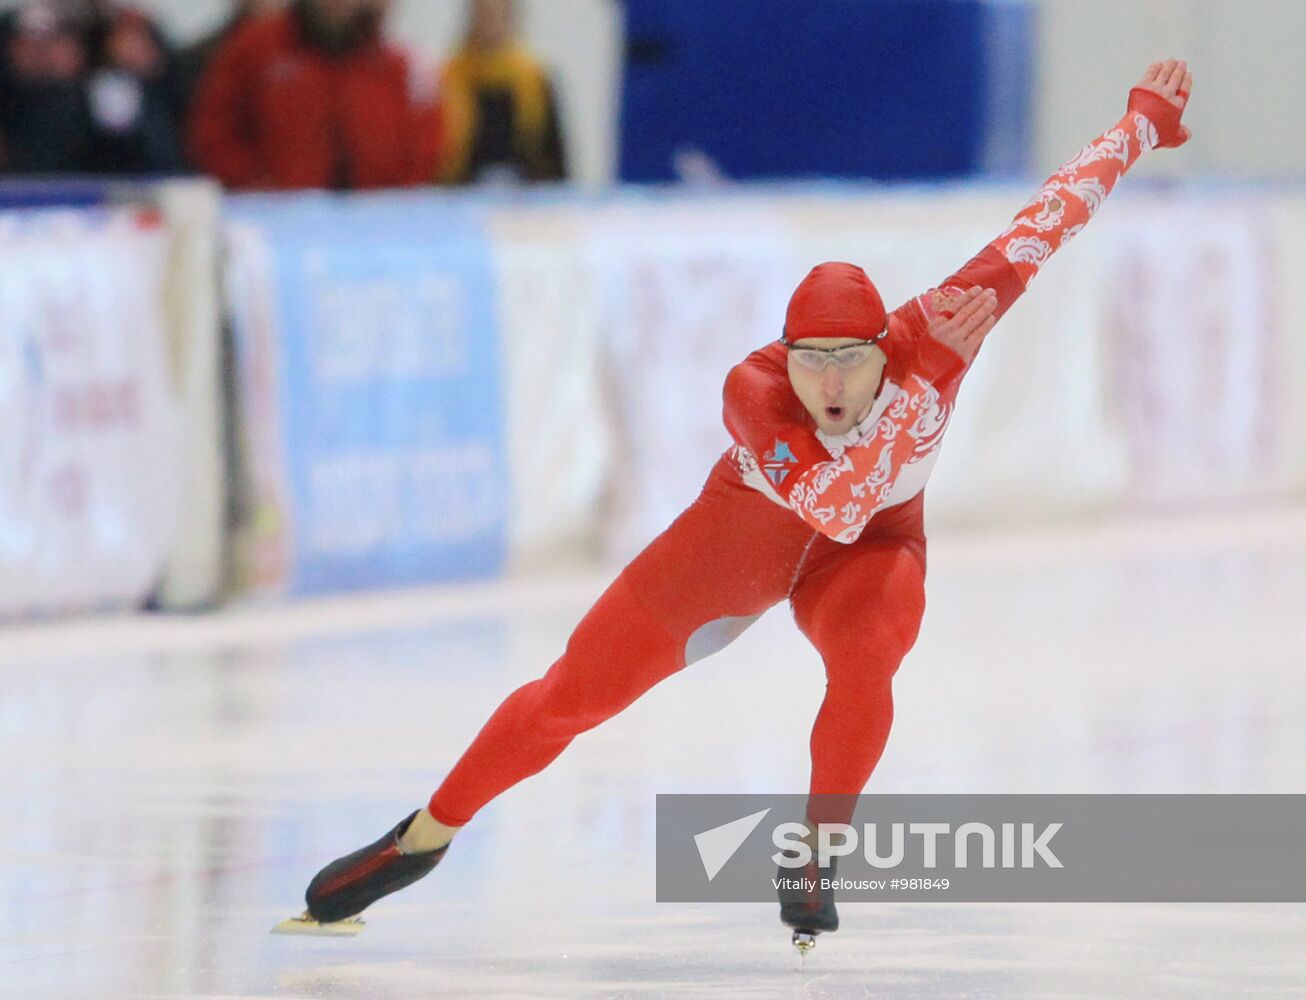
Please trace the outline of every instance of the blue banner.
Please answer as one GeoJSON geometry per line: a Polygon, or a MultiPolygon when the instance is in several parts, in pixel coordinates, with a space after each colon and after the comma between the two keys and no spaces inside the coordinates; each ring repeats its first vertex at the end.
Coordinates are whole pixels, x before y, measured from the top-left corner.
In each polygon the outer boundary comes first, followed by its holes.
{"type": "Polygon", "coordinates": [[[1028,54],[1033,44],[1033,5],[1026,0],[823,0],[799,3],[788,0],[626,0],[626,50],[621,112],[620,178],[632,182],[668,182],[709,166],[729,179],[868,178],[887,181],[955,179],[987,169],[1021,170],[1030,144],[1019,124],[1028,118],[1028,54]]]}
{"type": "Polygon", "coordinates": [[[0,210],[60,207],[77,207],[86,208],[104,205],[113,200],[115,193],[122,195],[129,186],[125,184],[113,185],[92,180],[51,181],[9,178],[0,183],[0,210]]]}
{"type": "Polygon", "coordinates": [[[344,199],[312,195],[290,201],[256,198],[230,198],[229,217],[261,234],[272,272],[275,379],[288,501],[283,589],[299,594],[493,576],[506,560],[507,487],[501,361],[494,307],[494,279],[482,211],[430,197],[393,195],[344,199]]]}

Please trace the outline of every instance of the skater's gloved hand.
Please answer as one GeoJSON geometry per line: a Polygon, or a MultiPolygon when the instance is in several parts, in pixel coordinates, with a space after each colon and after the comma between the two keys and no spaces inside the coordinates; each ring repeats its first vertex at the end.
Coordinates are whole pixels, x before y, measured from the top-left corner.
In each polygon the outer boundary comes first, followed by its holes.
{"type": "Polygon", "coordinates": [[[1193,75],[1183,60],[1169,59],[1150,64],[1139,84],[1130,91],[1128,111],[1143,114],[1156,128],[1158,137],[1155,145],[1159,147],[1179,147],[1191,137],[1191,131],[1180,122],[1190,96],[1193,83],[1193,75]]]}
{"type": "Polygon", "coordinates": [[[931,317],[928,328],[929,335],[959,355],[968,366],[973,359],[983,341],[996,324],[997,294],[991,289],[973,287],[964,291],[957,301],[955,311],[950,310],[931,317]]]}

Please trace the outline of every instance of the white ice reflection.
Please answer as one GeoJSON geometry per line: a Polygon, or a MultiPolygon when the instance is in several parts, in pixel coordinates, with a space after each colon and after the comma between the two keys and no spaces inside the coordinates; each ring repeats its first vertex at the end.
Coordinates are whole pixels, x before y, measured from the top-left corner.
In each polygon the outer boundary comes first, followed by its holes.
{"type": "MultiPolygon", "coordinates": [[[[800,791],[806,786],[806,733],[823,691],[821,664],[780,609],[725,651],[667,681],[611,723],[581,737],[553,766],[483,810],[432,877],[376,907],[356,940],[269,937],[267,927],[297,910],[305,882],[322,862],[374,838],[423,801],[504,694],[547,668],[606,576],[589,576],[231,611],[215,618],[88,622],[0,632],[0,995],[20,997],[347,997],[510,996],[909,997],[1286,996],[1305,992],[1306,906],[848,906],[840,933],[823,940],[800,974],[772,906],[676,906],[653,902],[653,795],[671,791],[800,791]]],[[[1298,612],[1306,603],[1306,531],[1292,530],[1176,533],[1142,546],[1099,534],[1076,540],[934,543],[923,637],[898,675],[896,729],[871,791],[1300,791],[1306,781],[1306,676],[1298,612]]]]}

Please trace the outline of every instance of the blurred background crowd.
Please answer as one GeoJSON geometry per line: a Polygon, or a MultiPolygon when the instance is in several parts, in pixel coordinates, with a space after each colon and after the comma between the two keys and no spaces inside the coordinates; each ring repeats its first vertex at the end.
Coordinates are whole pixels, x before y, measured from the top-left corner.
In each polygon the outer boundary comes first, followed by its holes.
{"type": "Polygon", "coordinates": [[[462,185],[496,177],[539,182],[565,179],[567,168],[554,88],[544,67],[520,41],[514,0],[468,0],[464,39],[430,78],[384,36],[390,0],[237,0],[219,28],[184,47],[174,45],[159,22],[142,9],[112,0],[32,0],[0,16],[0,172],[25,175],[206,173],[233,190],[370,189],[441,183],[462,185]]]}
{"type": "Polygon", "coordinates": [[[493,181],[659,182],[802,178],[944,179],[1024,175],[1056,165],[1120,104],[1119,88],[1160,52],[1182,51],[1202,70],[1201,97],[1191,110],[1196,138],[1183,155],[1144,168],[1170,176],[1281,179],[1306,172],[1306,107],[1270,98],[1299,90],[1306,75],[1287,42],[1306,29],[1306,8],[1273,0],[1100,0],[1089,17],[1067,0],[712,0],[0,0],[0,172],[11,176],[207,174],[231,190],[367,189],[493,181]]]}
{"type": "Polygon", "coordinates": [[[1306,4],[1262,0],[698,0],[0,0],[0,620],[115,607],[209,608],[234,595],[301,594],[489,577],[514,569],[630,556],[685,507],[728,440],[720,420],[721,379],[732,364],[776,336],[789,292],[818,260],[857,261],[896,304],[943,278],[994,236],[1050,172],[1121,116],[1128,91],[1152,58],[1184,56],[1197,74],[1186,146],[1145,156],[1091,228],[1012,311],[967,386],[931,489],[931,526],[955,530],[1299,502],[1306,493],[1306,339],[1296,335],[1293,275],[1306,264],[1306,63],[1298,55],[1306,4]]]}

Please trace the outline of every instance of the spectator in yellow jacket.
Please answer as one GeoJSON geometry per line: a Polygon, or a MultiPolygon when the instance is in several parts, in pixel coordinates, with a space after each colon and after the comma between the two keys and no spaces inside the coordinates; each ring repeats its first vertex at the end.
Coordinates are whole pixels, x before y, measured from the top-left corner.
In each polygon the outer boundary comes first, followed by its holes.
{"type": "Polygon", "coordinates": [[[519,13],[515,0],[469,0],[465,41],[442,70],[440,96],[444,131],[440,179],[449,184],[469,184],[506,180],[521,182],[565,180],[567,170],[555,93],[547,71],[519,40],[519,13]]]}

